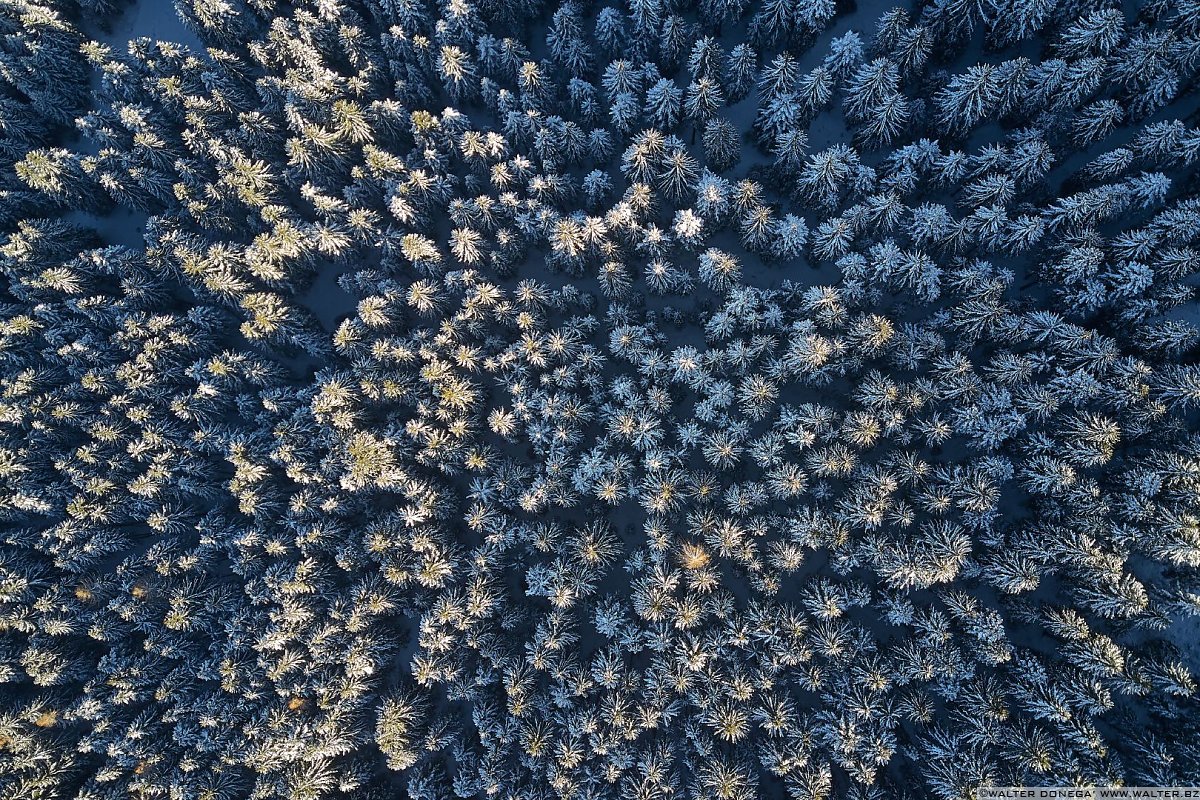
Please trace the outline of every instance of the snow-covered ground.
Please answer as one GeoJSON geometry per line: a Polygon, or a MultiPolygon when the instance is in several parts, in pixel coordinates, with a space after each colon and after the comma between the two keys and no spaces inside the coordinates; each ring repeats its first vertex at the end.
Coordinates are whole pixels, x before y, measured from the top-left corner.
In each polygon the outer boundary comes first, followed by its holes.
{"type": "Polygon", "coordinates": [[[126,7],[123,13],[112,22],[110,31],[103,30],[99,25],[89,29],[85,22],[85,29],[97,39],[123,51],[127,42],[140,37],[148,37],[157,41],[168,41],[182,44],[196,51],[204,51],[204,45],[183,23],[170,0],[141,0],[126,7]]]}

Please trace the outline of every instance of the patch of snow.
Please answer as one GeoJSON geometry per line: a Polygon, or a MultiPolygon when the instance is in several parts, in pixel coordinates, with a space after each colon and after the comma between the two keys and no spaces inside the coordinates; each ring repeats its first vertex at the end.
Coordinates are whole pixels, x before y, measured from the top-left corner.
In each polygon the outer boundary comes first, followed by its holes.
{"type": "Polygon", "coordinates": [[[123,14],[110,21],[112,32],[96,30],[90,32],[96,40],[108,44],[123,54],[129,41],[142,37],[148,37],[157,41],[167,41],[181,44],[198,53],[205,53],[205,47],[196,35],[186,27],[176,11],[173,3],[163,0],[143,0],[126,7],[123,14]]]}
{"type": "Polygon", "coordinates": [[[342,288],[338,281],[343,272],[331,263],[323,263],[318,266],[317,274],[308,289],[296,295],[296,302],[311,311],[318,319],[326,332],[331,333],[335,330],[342,320],[355,314],[357,306],[357,300],[342,288]]]}
{"type": "Polygon", "coordinates": [[[144,234],[148,216],[144,213],[117,206],[102,216],[76,210],[63,215],[64,221],[96,230],[105,245],[122,245],[138,250],[145,249],[144,234]]]}

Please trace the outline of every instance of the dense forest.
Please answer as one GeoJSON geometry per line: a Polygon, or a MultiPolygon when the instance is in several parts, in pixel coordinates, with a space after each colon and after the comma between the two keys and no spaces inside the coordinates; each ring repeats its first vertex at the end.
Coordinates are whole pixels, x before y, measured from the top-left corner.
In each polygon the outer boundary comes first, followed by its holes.
{"type": "Polygon", "coordinates": [[[6,800],[412,799],[583,800],[968,800],[987,785],[1200,785],[1200,0],[546,0],[25,0],[0,0],[0,796],[6,800]]]}

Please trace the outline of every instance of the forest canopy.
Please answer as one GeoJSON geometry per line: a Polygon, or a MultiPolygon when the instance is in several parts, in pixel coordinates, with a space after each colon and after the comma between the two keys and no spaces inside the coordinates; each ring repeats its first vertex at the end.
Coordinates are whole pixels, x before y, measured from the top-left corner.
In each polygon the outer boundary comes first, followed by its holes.
{"type": "Polygon", "coordinates": [[[6,799],[723,800],[972,800],[980,786],[1200,785],[1200,79],[1200,1],[1178,0],[347,0],[0,0],[0,796],[6,799]]]}

